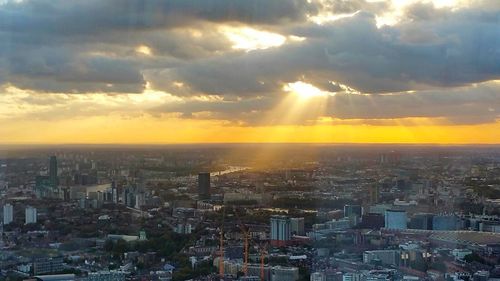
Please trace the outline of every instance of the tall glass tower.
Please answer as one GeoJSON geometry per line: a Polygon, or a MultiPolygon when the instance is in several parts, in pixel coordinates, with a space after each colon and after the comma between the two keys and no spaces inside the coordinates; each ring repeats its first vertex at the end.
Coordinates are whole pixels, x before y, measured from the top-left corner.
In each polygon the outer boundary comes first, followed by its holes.
{"type": "Polygon", "coordinates": [[[56,187],[58,184],[58,173],[57,160],[56,156],[50,156],[49,161],[49,178],[50,184],[54,187],[56,187]]]}

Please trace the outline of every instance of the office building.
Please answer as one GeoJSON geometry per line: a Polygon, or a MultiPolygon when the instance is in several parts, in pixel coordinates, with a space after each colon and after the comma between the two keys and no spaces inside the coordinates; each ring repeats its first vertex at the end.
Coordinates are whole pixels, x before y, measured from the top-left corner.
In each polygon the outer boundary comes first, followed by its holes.
{"type": "Polygon", "coordinates": [[[459,227],[459,218],[453,215],[437,215],[433,217],[432,224],[432,229],[435,230],[444,230],[442,231],[451,230],[457,230],[459,227]]]}
{"type": "Polygon", "coordinates": [[[202,172],[204,173],[199,173],[198,178],[198,194],[200,199],[210,199],[210,194],[211,196],[210,189],[210,173],[206,172],[202,172]]]}
{"type": "Polygon", "coordinates": [[[6,225],[7,225],[13,222],[13,207],[12,205],[7,203],[3,207],[3,224],[6,225]]]}
{"type": "Polygon", "coordinates": [[[60,272],[64,270],[63,263],[63,257],[61,256],[57,256],[59,257],[55,257],[39,258],[34,260],[33,263],[33,270],[35,275],[53,273],[60,272]]]}
{"type": "Polygon", "coordinates": [[[344,208],[344,217],[352,217],[350,216],[361,217],[363,214],[363,208],[359,205],[345,205],[344,208]]]}
{"type": "Polygon", "coordinates": [[[422,214],[417,214],[412,217],[409,223],[409,228],[412,229],[432,230],[433,228],[433,214],[429,214],[421,213],[422,214]]]}
{"type": "Polygon", "coordinates": [[[406,211],[400,210],[386,210],[385,213],[385,228],[390,229],[407,229],[407,216],[406,211]]]}
{"type": "Polygon", "coordinates": [[[374,229],[379,229],[385,226],[385,222],[384,217],[382,214],[376,213],[367,213],[362,216],[362,221],[360,226],[361,228],[374,229]]]}
{"type": "Polygon", "coordinates": [[[49,159],[49,180],[52,187],[57,187],[58,183],[58,169],[57,160],[56,156],[51,156],[49,159]]]}
{"type": "Polygon", "coordinates": [[[33,207],[29,206],[25,208],[25,224],[37,223],[37,209],[33,207]]]}
{"type": "Polygon", "coordinates": [[[119,271],[114,270],[110,271],[105,271],[91,272],[88,274],[87,281],[124,281],[126,277],[126,273],[122,271],[119,271]]]}
{"type": "Polygon", "coordinates": [[[327,281],[326,276],[327,275],[323,272],[315,272],[310,275],[310,281],[327,281]]]}
{"type": "Polygon", "coordinates": [[[286,246],[289,242],[291,238],[291,232],[290,219],[285,216],[272,216],[270,220],[271,228],[271,245],[277,247],[286,246]]]}
{"type": "Polygon", "coordinates": [[[400,264],[400,260],[401,256],[400,251],[396,250],[374,250],[372,251],[365,251],[363,254],[363,262],[367,264],[374,263],[379,263],[383,265],[391,265],[396,266],[400,264]]]}
{"type": "Polygon", "coordinates": [[[297,267],[296,267],[295,267],[274,266],[271,270],[271,281],[294,281],[299,279],[299,271],[297,267]]]}
{"type": "Polygon", "coordinates": [[[291,232],[296,235],[302,236],[305,235],[305,222],[304,218],[291,218],[290,221],[291,228],[291,232]]]}
{"type": "Polygon", "coordinates": [[[362,275],[359,273],[347,272],[342,275],[342,281],[361,281],[362,279],[362,275]]]}

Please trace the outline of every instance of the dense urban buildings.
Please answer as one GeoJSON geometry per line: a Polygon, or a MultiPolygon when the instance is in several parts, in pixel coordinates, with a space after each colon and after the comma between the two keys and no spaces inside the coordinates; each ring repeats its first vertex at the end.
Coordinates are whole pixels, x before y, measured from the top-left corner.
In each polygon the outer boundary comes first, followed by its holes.
{"type": "Polygon", "coordinates": [[[273,161],[264,163],[254,157],[270,147],[239,145],[213,145],[215,146],[117,147],[112,150],[95,147],[41,148],[33,150],[19,149],[0,159],[0,203],[3,220],[0,229],[0,280],[244,280],[425,281],[493,281],[500,277],[500,197],[500,152],[496,148],[464,147],[366,146],[338,146],[284,145],[281,151],[273,155],[273,161]],[[396,148],[398,156],[390,156],[396,148]]]}

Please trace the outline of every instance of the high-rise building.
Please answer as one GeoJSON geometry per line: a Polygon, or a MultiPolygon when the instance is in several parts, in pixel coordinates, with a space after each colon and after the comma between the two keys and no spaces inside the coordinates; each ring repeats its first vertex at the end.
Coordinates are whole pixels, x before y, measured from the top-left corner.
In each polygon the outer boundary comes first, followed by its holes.
{"type": "Polygon", "coordinates": [[[3,224],[6,225],[7,225],[13,222],[13,206],[10,204],[8,203],[3,206],[3,224]]]}
{"type": "Polygon", "coordinates": [[[37,209],[33,207],[29,206],[25,208],[25,224],[37,223],[37,209]]]}
{"type": "Polygon", "coordinates": [[[198,178],[198,194],[200,199],[210,199],[210,194],[211,196],[210,189],[210,173],[206,172],[201,172],[203,173],[199,173],[198,178]]]}
{"type": "Polygon", "coordinates": [[[344,217],[349,217],[353,216],[360,217],[363,215],[363,210],[362,206],[358,205],[345,205],[344,208],[344,217]]]}
{"type": "Polygon", "coordinates": [[[290,219],[285,216],[272,216],[270,220],[271,228],[271,245],[277,247],[286,246],[289,242],[291,238],[291,234],[290,219]]]}
{"type": "Polygon", "coordinates": [[[49,161],[49,178],[50,184],[54,187],[56,187],[58,184],[58,169],[57,160],[56,156],[50,156],[49,161]]]}
{"type": "Polygon", "coordinates": [[[406,211],[402,210],[386,210],[385,213],[385,228],[390,229],[407,229],[407,216],[406,211]]]}
{"type": "Polygon", "coordinates": [[[296,234],[297,235],[301,236],[305,235],[305,221],[303,217],[299,218],[291,218],[290,221],[291,228],[291,232],[296,234]]]}

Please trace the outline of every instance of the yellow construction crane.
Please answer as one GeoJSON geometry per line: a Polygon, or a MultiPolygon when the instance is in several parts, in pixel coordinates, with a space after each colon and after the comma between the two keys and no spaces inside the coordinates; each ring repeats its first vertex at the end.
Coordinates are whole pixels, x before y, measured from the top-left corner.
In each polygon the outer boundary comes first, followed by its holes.
{"type": "Polygon", "coordinates": [[[264,268],[265,262],[265,258],[268,253],[267,250],[267,245],[265,245],[260,247],[260,280],[263,281],[265,280],[265,273],[264,268]]]}
{"type": "Polygon", "coordinates": [[[240,222],[240,228],[242,232],[244,241],[244,259],[243,270],[244,276],[247,276],[248,272],[248,266],[249,246],[249,231],[247,226],[240,222]]]}

